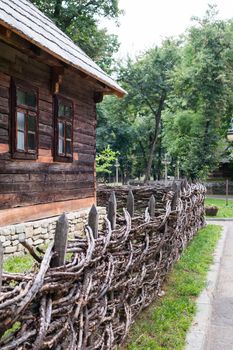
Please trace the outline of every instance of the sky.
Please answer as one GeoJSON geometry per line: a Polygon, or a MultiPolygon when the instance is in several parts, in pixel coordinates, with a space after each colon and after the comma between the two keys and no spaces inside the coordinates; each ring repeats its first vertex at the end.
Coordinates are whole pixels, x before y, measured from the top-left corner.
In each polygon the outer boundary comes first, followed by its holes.
{"type": "Polygon", "coordinates": [[[120,26],[117,28],[112,21],[102,21],[101,26],[107,27],[109,32],[118,35],[121,46],[118,54],[118,58],[124,58],[128,55],[133,57],[155,45],[161,43],[162,39],[171,36],[177,36],[185,31],[191,24],[191,17],[196,16],[201,17],[205,14],[208,4],[217,4],[219,12],[219,18],[226,19],[233,18],[233,0],[119,0],[119,7],[124,10],[125,14],[120,19],[120,26]]]}

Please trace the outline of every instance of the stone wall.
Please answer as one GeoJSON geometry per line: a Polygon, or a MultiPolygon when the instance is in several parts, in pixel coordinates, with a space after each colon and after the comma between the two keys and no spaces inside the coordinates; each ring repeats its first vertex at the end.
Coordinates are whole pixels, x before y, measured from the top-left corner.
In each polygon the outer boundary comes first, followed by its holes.
{"type": "MultiPolygon", "coordinates": [[[[19,243],[20,239],[26,238],[27,242],[33,246],[36,246],[48,244],[53,238],[54,236],[58,216],[54,217],[25,223],[2,227],[0,227],[0,240],[4,248],[4,258],[13,255],[22,255],[26,249],[19,243]]],[[[87,219],[89,211],[89,209],[84,210],[79,210],[81,211],[67,213],[67,217],[69,222],[69,236],[74,236],[74,233],[82,234],[84,233],[83,229],[85,224],[87,223],[87,219]]],[[[99,217],[99,226],[103,225],[104,217],[106,214],[106,209],[102,207],[98,207],[99,217]]]]}

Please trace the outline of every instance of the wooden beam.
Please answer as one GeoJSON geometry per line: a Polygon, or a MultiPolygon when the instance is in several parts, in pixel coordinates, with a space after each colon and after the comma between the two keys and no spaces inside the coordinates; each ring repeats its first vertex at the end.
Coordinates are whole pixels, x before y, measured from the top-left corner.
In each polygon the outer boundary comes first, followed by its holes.
{"type": "Polygon", "coordinates": [[[85,73],[81,71],[78,71],[78,75],[83,79],[87,79],[88,77],[89,76],[85,73]]]}
{"type": "Polygon", "coordinates": [[[18,35],[11,30],[1,25],[0,26],[0,40],[6,43],[10,46],[16,49],[34,59],[40,62],[42,62],[49,65],[50,66],[63,66],[63,63],[59,60],[55,58],[51,55],[38,46],[23,38],[18,35]]]}
{"type": "Polygon", "coordinates": [[[6,28],[2,26],[0,26],[0,35],[1,35],[7,39],[10,39],[12,34],[12,31],[11,30],[6,28]]]}
{"type": "Polygon", "coordinates": [[[51,88],[51,92],[52,94],[56,94],[60,92],[60,89],[62,82],[64,74],[64,67],[52,67],[52,73],[51,88]]]}
{"type": "Polygon", "coordinates": [[[98,91],[94,92],[94,101],[95,103],[99,103],[103,101],[103,92],[96,92],[98,91]]]}
{"type": "Polygon", "coordinates": [[[80,209],[84,209],[89,208],[96,203],[94,196],[89,198],[79,199],[66,201],[56,202],[51,203],[34,205],[25,207],[20,207],[8,209],[0,210],[0,226],[5,226],[19,223],[27,221],[31,221],[54,216],[60,215],[64,212],[76,211],[80,209]]]}
{"type": "Polygon", "coordinates": [[[6,29],[5,35],[7,39],[10,39],[12,34],[12,31],[8,29],[6,29]]]}
{"type": "Polygon", "coordinates": [[[41,48],[40,48],[37,46],[33,44],[30,45],[30,50],[37,56],[41,56],[42,55],[42,51],[41,48]]]}

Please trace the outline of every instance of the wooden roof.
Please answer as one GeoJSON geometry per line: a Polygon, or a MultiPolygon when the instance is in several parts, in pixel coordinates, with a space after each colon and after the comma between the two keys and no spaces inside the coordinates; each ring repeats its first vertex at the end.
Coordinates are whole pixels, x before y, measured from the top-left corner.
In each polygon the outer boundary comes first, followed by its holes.
{"type": "Polygon", "coordinates": [[[90,76],[103,83],[108,87],[111,92],[121,97],[125,95],[126,91],[123,89],[108,75],[88,56],[64,33],[47,17],[40,11],[32,3],[27,0],[0,0],[0,24],[11,30],[44,50],[65,63],[78,69],[90,76]]]}

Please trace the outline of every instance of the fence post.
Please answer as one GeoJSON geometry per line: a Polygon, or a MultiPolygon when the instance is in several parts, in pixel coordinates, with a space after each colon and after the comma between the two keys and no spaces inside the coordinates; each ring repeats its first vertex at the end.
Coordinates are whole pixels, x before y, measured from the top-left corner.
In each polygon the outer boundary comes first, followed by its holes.
{"type": "Polygon", "coordinates": [[[127,198],[127,210],[131,217],[132,219],[134,215],[134,196],[132,190],[129,190],[127,198]]]}
{"type": "Polygon", "coordinates": [[[93,204],[89,212],[88,219],[88,225],[92,230],[94,237],[94,238],[98,238],[98,227],[99,215],[96,207],[95,204],[93,204]]]}
{"type": "Polygon", "coordinates": [[[187,178],[186,178],[182,179],[182,180],[179,184],[178,188],[179,188],[181,192],[183,192],[188,189],[188,183],[187,178]]]}
{"type": "Polygon", "coordinates": [[[149,214],[152,219],[155,217],[155,199],[154,195],[151,195],[150,199],[149,200],[148,206],[149,212],[149,214]]]}
{"type": "Polygon", "coordinates": [[[230,180],[226,179],[226,206],[228,206],[228,202],[229,192],[229,181],[230,180]]]}
{"type": "Polygon", "coordinates": [[[174,180],[171,187],[172,191],[176,192],[177,188],[177,185],[175,181],[174,180]]]}
{"type": "Polygon", "coordinates": [[[54,256],[51,260],[51,262],[50,266],[52,267],[56,267],[63,266],[65,263],[65,258],[67,246],[67,242],[69,225],[68,220],[65,213],[63,213],[59,218],[57,221],[55,234],[54,243],[54,250],[56,254],[54,256]]]}
{"type": "Polygon", "coordinates": [[[111,224],[111,228],[114,229],[115,229],[116,225],[116,217],[117,205],[115,193],[113,190],[109,198],[108,203],[108,210],[107,217],[111,224]]]}
{"type": "Polygon", "coordinates": [[[0,292],[1,294],[2,281],[3,265],[3,247],[1,241],[0,242],[0,292]]]}
{"type": "Polygon", "coordinates": [[[181,193],[182,191],[183,193],[186,188],[185,181],[186,180],[182,179],[180,185],[181,189],[181,193]]]}
{"type": "Polygon", "coordinates": [[[171,202],[171,210],[176,210],[177,201],[179,197],[179,190],[178,187],[174,194],[171,202]]]}

